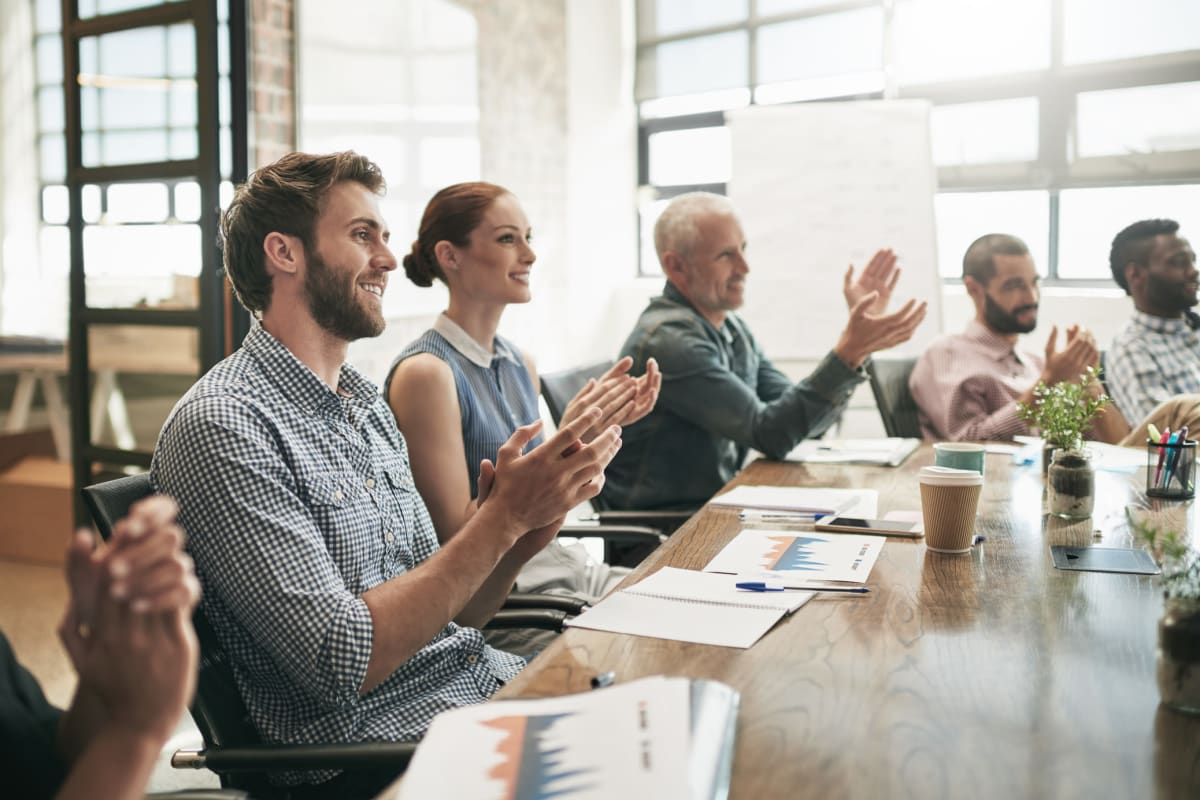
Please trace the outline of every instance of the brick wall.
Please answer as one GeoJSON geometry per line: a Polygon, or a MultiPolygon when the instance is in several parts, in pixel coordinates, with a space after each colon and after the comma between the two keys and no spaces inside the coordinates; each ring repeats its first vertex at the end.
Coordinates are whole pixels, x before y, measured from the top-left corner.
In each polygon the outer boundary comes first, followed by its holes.
{"type": "Polygon", "coordinates": [[[251,0],[249,29],[251,78],[248,95],[250,121],[250,169],[272,162],[296,148],[295,79],[295,17],[293,0],[251,0]]]}

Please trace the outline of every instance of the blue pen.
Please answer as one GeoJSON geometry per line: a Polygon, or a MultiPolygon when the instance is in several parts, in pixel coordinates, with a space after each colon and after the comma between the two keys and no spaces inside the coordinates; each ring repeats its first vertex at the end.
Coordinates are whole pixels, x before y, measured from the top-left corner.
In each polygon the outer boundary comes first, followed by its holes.
{"type": "Polygon", "coordinates": [[[1168,455],[1166,471],[1162,486],[1165,489],[1170,483],[1180,465],[1181,452],[1187,441],[1188,430],[1187,426],[1182,426],[1171,442],[1176,445],[1168,455]]]}
{"type": "Polygon", "coordinates": [[[1165,465],[1160,488],[1165,488],[1170,482],[1171,476],[1178,453],[1178,446],[1171,447],[1180,443],[1183,430],[1181,429],[1175,433],[1169,438],[1165,465]]]}
{"type": "Polygon", "coordinates": [[[739,582],[734,585],[737,589],[756,592],[766,592],[790,590],[821,592],[841,592],[861,594],[869,593],[869,589],[865,587],[852,587],[800,586],[787,586],[767,583],[760,581],[753,581],[749,582],[739,582]]]}

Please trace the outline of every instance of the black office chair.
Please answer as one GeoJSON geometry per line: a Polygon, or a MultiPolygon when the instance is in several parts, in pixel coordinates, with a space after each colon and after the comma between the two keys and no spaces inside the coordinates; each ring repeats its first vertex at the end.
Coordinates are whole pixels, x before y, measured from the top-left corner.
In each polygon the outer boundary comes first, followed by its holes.
{"type": "MultiPolygon", "coordinates": [[[[541,375],[541,392],[555,426],[559,425],[564,411],[568,404],[590,379],[602,376],[615,362],[608,360],[566,370],[541,375]]],[[[688,520],[695,512],[686,510],[615,510],[602,493],[590,501],[598,521],[603,525],[635,525],[653,529],[668,535],[688,520]]]]}
{"type": "MultiPolygon", "coordinates": [[[[220,777],[222,786],[247,791],[254,798],[287,798],[289,789],[270,784],[269,773],[290,771],[387,769],[402,773],[415,751],[416,743],[379,742],[277,745],[263,743],[247,710],[226,657],[204,615],[198,610],[193,619],[201,651],[197,689],[190,712],[206,744],[202,750],[180,750],[172,757],[172,765],[179,768],[209,769],[220,777]]],[[[153,492],[148,472],[82,488],[83,498],[103,539],[110,540],[115,522],[126,515],[131,504],[153,492]]],[[[579,613],[585,605],[575,598],[542,595],[518,596],[514,606],[500,610],[489,627],[561,630],[566,619],[579,613]]]]}
{"type": "Polygon", "coordinates": [[[909,389],[909,378],[916,362],[916,357],[895,357],[891,358],[873,357],[868,370],[870,383],[887,437],[922,438],[918,409],[909,389]]]}

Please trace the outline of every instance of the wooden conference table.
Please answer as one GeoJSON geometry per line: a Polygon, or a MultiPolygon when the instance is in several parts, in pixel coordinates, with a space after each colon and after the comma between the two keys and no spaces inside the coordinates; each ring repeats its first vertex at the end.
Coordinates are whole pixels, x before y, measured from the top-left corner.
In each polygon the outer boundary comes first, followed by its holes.
{"type": "MultiPolygon", "coordinates": [[[[1155,674],[1156,625],[1163,605],[1157,577],[1057,571],[1050,560],[1049,544],[1131,545],[1123,511],[1127,502],[1146,502],[1137,485],[1142,474],[1097,473],[1097,506],[1092,521],[1070,524],[1043,517],[1040,468],[1012,466],[1008,455],[988,455],[978,528],[988,541],[965,556],[931,554],[919,540],[889,539],[870,577],[868,596],[819,595],[746,650],[570,629],[497,696],[538,697],[585,691],[596,672],[614,670],[619,682],[656,673],[722,680],[740,690],[742,698],[731,789],[732,798],[1200,798],[1200,721],[1159,708],[1155,674]]],[[[933,459],[927,444],[898,468],[755,462],[731,483],[877,488],[880,512],[920,508],[915,472],[933,459]]],[[[703,508],[625,582],[629,584],[663,565],[699,569],[740,529],[736,509],[703,508]]],[[[1174,513],[1190,519],[1192,508],[1175,502],[1174,513]]]]}

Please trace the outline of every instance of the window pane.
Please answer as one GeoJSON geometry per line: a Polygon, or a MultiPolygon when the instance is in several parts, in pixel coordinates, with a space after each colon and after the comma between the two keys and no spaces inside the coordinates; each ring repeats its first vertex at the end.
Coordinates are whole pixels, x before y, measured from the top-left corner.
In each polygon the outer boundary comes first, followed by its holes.
{"type": "Polygon", "coordinates": [[[747,18],[748,0],[652,0],[643,0],[638,3],[640,14],[640,35],[642,39],[669,35],[743,20],[747,18]]]}
{"type": "Polygon", "coordinates": [[[1028,245],[1040,276],[1047,274],[1049,247],[1049,193],[1044,191],[1010,191],[1006,192],[938,193],[935,197],[935,209],[938,234],[939,272],[944,277],[960,277],[962,273],[962,259],[969,245],[981,236],[990,233],[1007,233],[1021,238],[1028,245]]]}
{"type": "Polygon", "coordinates": [[[876,7],[803,19],[763,27],[759,30],[757,76],[760,83],[767,83],[882,70],[883,10],[876,7]]]}
{"type": "Polygon", "coordinates": [[[896,5],[895,16],[898,78],[902,84],[919,84],[1048,68],[1050,60],[1050,3],[1044,0],[903,0],[896,5]]]}
{"type": "Polygon", "coordinates": [[[79,15],[82,20],[100,14],[108,14],[156,5],[166,2],[174,2],[178,0],[78,0],[79,15]]]}
{"type": "Polygon", "coordinates": [[[36,54],[37,72],[36,79],[39,84],[61,84],[63,73],[62,53],[60,39],[57,35],[39,36],[36,43],[36,54]]]}
{"type": "Polygon", "coordinates": [[[1060,196],[1059,276],[1065,278],[1093,278],[1112,280],[1108,259],[1112,240],[1120,230],[1138,220],[1163,217],[1177,220],[1181,226],[1180,235],[1200,241],[1200,184],[1173,186],[1114,187],[1091,189],[1063,190],[1060,196]]]}
{"type": "Polygon", "coordinates": [[[778,14],[805,10],[830,5],[830,0],[758,0],[756,8],[759,16],[764,17],[778,14]]]}
{"type": "Polygon", "coordinates": [[[62,88],[57,86],[40,88],[37,95],[39,130],[46,133],[62,132],[65,128],[64,113],[64,101],[62,88]]]}
{"type": "Polygon", "coordinates": [[[1187,50],[1200,48],[1200,4],[1193,0],[1139,0],[1135,3],[1098,2],[1094,0],[1064,0],[1063,57],[1065,64],[1077,64],[1187,50]]]}
{"type": "Polygon", "coordinates": [[[1007,100],[937,106],[932,109],[931,121],[934,162],[940,166],[1028,161],[1036,160],[1038,156],[1038,100],[1033,97],[1007,100]]]}
{"type": "Polygon", "coordinates": [[[1077,145],[1079,157],[1200,149],[1200,82],[1079,93],[1077,100],[1077,145]],[[1179,113],[1184,109],[1191,109],[1193,113],[1179,113]]]}
{"type": "Polygon", "coordinates": [[[59,225],[66,224],[69,218],[69,197],[67,187],[60,185],[52,185],[43,187],[42,194],[42,218],[44,222],[53,225],[59,225]]]}
{"type": "Polygon", "coordinates": [[[666,43],[642,53],[639,65],[639,98],[644,98],[680,95],[748,86],[748,35],[745,30],[666,43]]]}
{"type": "Polygon", "coordinates": [[[65,181],[66,165],[65,136],[59,134],[48,134],[41,136],[39,145],[40,165],[40,179],[45,182],[65,181]]]}
{"type": "Polygon", "coordinates": [[[731,142],[729,129],[723,126],[686,130],[670,131],[653,134],[649,137],[649,179],[651,184],[660,186],[727,182],[731,174],[731,142]]]}
{"type": "Polygon", "coordinates": [[[61,0],[36,0],[35,13],[35,25],[37,33],[56,33],[60,30],[61,0]]]}
{"type": "Polygon", "coordinates": [[[168,187],[162,183],[121,183],[110,185],[107,190],[106,215],[106,222],[111,223],[146,222],[161,222],[168,218],[168,187]]]}
{"type": "Polygon", "coordinates": [[[201,253],[200,226],[188,224],[127,225],[101,224],[85,226],[83,233],[83,249],[87,299],[89,307],[196,307],[194,284],[200,271],[201,253]]]}
{"type": "Polygon", "coordinates": [[[199,184],[191,181],[177,183],[174,189],[174,212],[175,218],[181,221],[190,222],[198,221],[200,217],[201,195],[199,184]]]}
{"type": "Polygon", "coordinates": [[[80,43],[81,63],[83,150],[84,167],[194,158],[198,149],[195,130],[178,128],[169,135],[166,129],[173,124],[193,126],[195,122],[194,33],[190,23],[169,27],[146,27],[82,39],[80,43]]]}
{"type": "Polygon", "coordinates": [[[99,221],[101,214],[101,199],[102,195],[100,187],[96,185],[89,184],[82,187],[81,196],[82,215],[85,223],[95,223],[99,221]]]}

